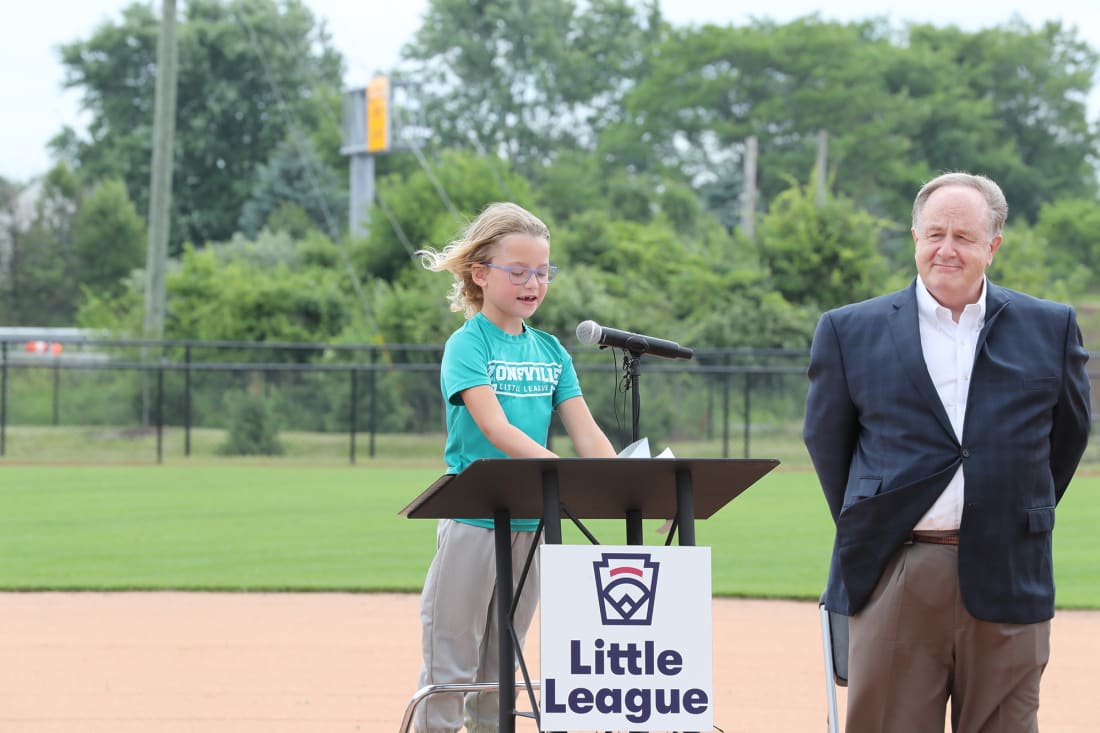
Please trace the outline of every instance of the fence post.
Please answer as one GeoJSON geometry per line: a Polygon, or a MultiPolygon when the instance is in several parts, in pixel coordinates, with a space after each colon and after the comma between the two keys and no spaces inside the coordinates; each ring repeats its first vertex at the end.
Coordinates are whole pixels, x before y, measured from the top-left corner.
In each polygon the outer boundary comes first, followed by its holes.
{"type": "Polygon", "coordinates": [[[350,371],[350,409],[349,420],[350,442],[350,463],[355,465],[356,459],[357,408],[358,394],[357,377],[358,371],[353,365],[350,371]]]}
{"type": "Polygon", "coordinates": [[[53,363],[53,386],[52,423],[55,427],[59,425],[59,419],[60,365],[59,358],[55,356],[53,363]]]}
{"type": "Polygon", "coordinates": [[[8,351],[8,342],[4,341],[0,343],[0,457],[5,456],[6,442],[7,404],[8,378],[8,365],[7,361],[8,351]]]}
{"type": "Polygon", "coordinates": [[[730,430],[729,424],[730,420],[731,362],[730,355],[726,354],[725,363],[726,368],[723,372],[723,447],[722,458],[729,458],[730,430]]]}
{"type": "Polygon", "coordinates": [[[743,430],[743,458],[750,458],[751,407],[752,371],[746,371],[745,376],[743,405],[744,403],[743,430]]]}
{"type": "Polygon", "coordinates": [[[163,359],[161,359],[157,368],[156,422],[156,447],[157,463],[162,465],[163,459],[163,426],[164,406],[163,402],[164,398],[164,372],[163,359]]]}
{"type": "Polygon", "coordinates": [[[369,384],[370,401],[369,422],[369,457],[373,459],[375,455],[376,419],[376,386],[377,364],[377,346],[370,346],[370,356],[371,366],[369,384]]]}
{"type": "Polygon", "coordinates": [[[191,453],[191,414],[192,408],[191,385],[191,344],[185,345],[184,398],[185,456],[189,457],[191,453]]]}

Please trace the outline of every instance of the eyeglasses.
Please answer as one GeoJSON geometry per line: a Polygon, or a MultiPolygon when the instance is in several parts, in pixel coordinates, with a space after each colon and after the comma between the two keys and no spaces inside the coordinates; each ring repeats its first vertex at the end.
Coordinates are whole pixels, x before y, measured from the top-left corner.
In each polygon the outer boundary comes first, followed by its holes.
{"type": "Polygon", "coordinates": [[[524,285],[528,283],[532,275],[536,276],[537,280],[540,284],[548,284],[553,281],[558,271],[558,267],[553,265],[537,268],[528,268],[520,266],[508,267],[497,265],[490,263],[480,263],[487,267],[502,270],[508,272],[511,284],[519,286],[524,285]]]}

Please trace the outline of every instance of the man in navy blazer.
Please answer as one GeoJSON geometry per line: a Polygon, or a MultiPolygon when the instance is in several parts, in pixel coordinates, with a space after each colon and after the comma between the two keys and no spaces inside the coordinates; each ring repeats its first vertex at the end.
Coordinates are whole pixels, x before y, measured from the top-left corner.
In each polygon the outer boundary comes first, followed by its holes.
{"type": "Polygon", "coordinates": [[[942,731],[948,698],[955,733],[1036,732],[1040,677],[1049,655],[1050,620],[1054,613],[1052,538],[1056,509],[1085,449],[1091,422],[1087,356],[1072,308],[994,285],[984,275],[1000,244],[1008,206],[998,185],[985,177],[949,172],[925,184],[914,201],[912,231],[918,275],[907,289],[824,313],[818,325],[811,352],[804,438],[837,529],[824,604],[850,617],[848,733],[942,731]]]}

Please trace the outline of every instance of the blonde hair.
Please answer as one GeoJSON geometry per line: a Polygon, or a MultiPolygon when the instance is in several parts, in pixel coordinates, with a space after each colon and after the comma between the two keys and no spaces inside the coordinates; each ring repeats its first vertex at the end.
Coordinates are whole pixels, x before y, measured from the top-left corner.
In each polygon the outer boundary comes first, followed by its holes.
{"type": "Polygon", "coordinates": [[[509,202],[497,202],[489,205],[465,228],[459,237],[448,244],[440,252],[427,247],[416,252],[425,268],[437,272],[446,270],[452,273],[455,281],[448,299],[452,312],[464,311],[466,318],[471,318],[481,310],[484,299],[482,289],[473,281],[472,270],[474,265],[487,263],[496,255],[498,242],[510,234],[524,234],[549,241],[550,235],[547,226],[538,218],[520,206],[509,202]]]}

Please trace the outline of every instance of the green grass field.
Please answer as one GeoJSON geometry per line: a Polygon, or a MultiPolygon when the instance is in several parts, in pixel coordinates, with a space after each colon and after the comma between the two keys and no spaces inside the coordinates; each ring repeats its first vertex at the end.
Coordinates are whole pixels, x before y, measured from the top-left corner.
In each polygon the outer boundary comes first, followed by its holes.
{"type": "MultiPolygon", "coordinates": [[[[418,591],[433,551],[435,521],[403,519],[397,512],[441,474],[440,466],[389,463],[355,467],[308,466],[258,463],[140,466],[0,466],[0,590],[118,589],[418,591]]],[[[831,524],[813,473],[781,466],[715,515],[697,525],[697,543],[712,546],[714,594],[758,597],[817,598],[824,583],[831,538],[831,524]]],[[[1100,607],[1100,476],[1080,476],[1060,506],[1054,539],[1059,607],[1100,607]]],[[[590,525],[603,544],[624,543],[622,522],[600,521],[590,525]]],[[[646,522],[646,543],[661,544],[656,522],[646,522]]],[[[582,541],[578,531],[565,527],[566,541],[582,541]]]]}

